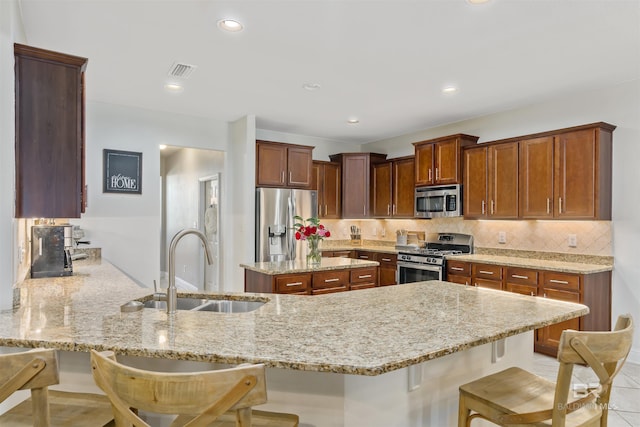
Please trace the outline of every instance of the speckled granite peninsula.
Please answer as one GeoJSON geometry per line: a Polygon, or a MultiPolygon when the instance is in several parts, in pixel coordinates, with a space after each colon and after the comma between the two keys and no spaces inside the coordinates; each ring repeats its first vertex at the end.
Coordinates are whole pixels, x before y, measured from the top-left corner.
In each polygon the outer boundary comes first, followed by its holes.
{"type": "MultiPolygon", "coordinates": [[[[415,425],[408,417],[419,408],[441,405],[442,399],[451,399],[459,382],[502,367],[506,363],[526,364],[532,356],[532,329],[586,314],[589,309],[581,305],[435,281],[315,296],[264,294],[239,294],[216,296],[220,298],[263,300],[267,303],[253,312],[225,314],[210,312],[179,311],[173,318],[157,308],[122,314],[119,306],[132,299],[142,299],[153,292],[138,286],[106,261],[84,261],[74,264],[75,276],[63,278],[26,280],[20,285],[20,308],[0,311],[0,345],[11,347],[49,347],[67,351],[68,358],[92,348],[113,350],[120,355],[145,357],[165,360],[231,363],[259,362],[276,369],[269,370],[270,402],[265,408],[300,413],[301,421],[319,425],[367,425],[415,425]],[[407,392],[407,374],[426,393],[433,374],[451,386],[439,386],[439,393],[417,399],[407,392]],[[489,364],[492,343],[503,338],[509,343],[507,356],[499,363],[489,364]],[[341,402],[338,412],[325,410],[335,404],[335,399],[341,402]],[[302,403],[306,398],[318,404],[312,409],[302,403]],[[319,384],[331,388],[331,393],[315,389],[319,384]],[[389,409],[392,400],[405,402],[389,409]],[[456,375],[454,380],[444,380],[453,371],[456,375]],[[379,407],[386,412],[371,411],[371,407],[379,407]],[[399,423],[389,423],[391,415],[399,423]],[[310,375],[324,375],[321,379],[310,375]]],[[[448,425],[456,410],[448,407],[431,425],[448,425]]]]}

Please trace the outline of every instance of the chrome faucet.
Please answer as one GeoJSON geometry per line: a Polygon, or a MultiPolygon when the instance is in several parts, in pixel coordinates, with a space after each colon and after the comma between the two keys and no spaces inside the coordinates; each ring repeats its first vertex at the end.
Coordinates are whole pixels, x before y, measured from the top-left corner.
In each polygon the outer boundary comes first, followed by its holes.
{"type": "Polygon", "coordinates": [[[167,310],[167,314],[173,314],[176,312],[177,300],[177,291],[175,283],[175,253],[176,247],[181,238],[189,234],[194,234],[199,237],[204,247],[207,262],[210,266],[213,262],[213,258],[208,244],[206,238],[203,233],[196,229],[183,229],[176,234],[170,242],[168,260],[169,265],[168,278],[169,283],[166,296],[167,310]]]}

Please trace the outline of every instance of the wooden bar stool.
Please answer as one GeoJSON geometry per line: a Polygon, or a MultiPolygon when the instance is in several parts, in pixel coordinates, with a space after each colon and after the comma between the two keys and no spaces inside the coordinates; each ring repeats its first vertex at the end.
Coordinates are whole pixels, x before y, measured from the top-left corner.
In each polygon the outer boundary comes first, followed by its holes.
{"type": "Polygon", "coordinates": [[[622,315],[618,319],[613,332],[589,332],[566,330],[561,335],[558,353],[559,367],[556,384],[519,368],[513,367],[498,373],[481,378],[460,387],[458,427],[469,427],[472,419],[481,418],[502,426],[594,426],[606,427],[610,394],[613,379],[622,367],[631,348],[633,332],[633,321],[631,315],[622,315]],[[599,378],[599,387],[584,396],[577,398],[570,395],[571,381],[574,364],[589,365],[599,378]]]}
{"type": "Polygon", "coordinates": [[[113,419],[110,402],[105,396],[96,394],[65,392],[48,390],[48,386],[59,384],[59,376],[56,350],[47,349],[39,349],[19,353],[0,355],[0,402],[4,401],[16,391],[30,389],[31,397],[11,409],[0,416],[0,426],[7,427],[19,427],[24,426],[47,427],[51,426],[68,427],[91,427],[112,425],[113,419]]]}
{"type": "Polygon", "coordinates": [[[214,426],[237,427],[263,426],[298,427],[298,415],[259,411],[252,411],[251,406],[267,403],[264,365],[243,365],[229,369],[184,373],[166,373],[137,369],[118,363],[113,352],[101,352],[91,351],[91,364],[95,382],[106,394],[112,402],[116,427],[151,427],[137,415],[137,409],[158,414],[178,415],[171,427],[184,426],[195,427],[214,426]]]}

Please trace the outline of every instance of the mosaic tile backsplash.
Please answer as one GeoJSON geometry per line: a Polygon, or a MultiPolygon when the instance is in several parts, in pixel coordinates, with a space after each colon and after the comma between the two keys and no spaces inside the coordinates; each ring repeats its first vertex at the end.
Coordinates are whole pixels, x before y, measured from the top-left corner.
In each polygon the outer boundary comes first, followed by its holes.
{"type": "Polygon", "coordinates": [[[332,238],[349,239],[349,231],[351,224],[362,228],[362,239],[373,240],[396,241],[396,230],[422,231],[427,233],[448,232],[456,232],[474,235],[475,247],[531,251],[553,252],[605,256],[612,256],[612,238],[611,221],[523,221],[465,220],[461,218],[446,218],[448,219],[416,220],[326,220],[321,221],[331,230],[332,238]],[[576,235],[576,247],[569,247],[569,235],[576,235]],[[498,243],[500,232],[505,232],[506,243],[498,243]]]}

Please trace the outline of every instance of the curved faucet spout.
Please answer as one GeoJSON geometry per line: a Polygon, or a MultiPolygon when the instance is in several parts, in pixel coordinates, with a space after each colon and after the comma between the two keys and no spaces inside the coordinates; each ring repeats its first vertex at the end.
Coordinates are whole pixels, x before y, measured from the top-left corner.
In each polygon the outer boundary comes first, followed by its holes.
{"type": "Polygon", "coordinates": [[[169,283],[167,291],[167,313],[172,314],[176,312],[177,298],[177,291],[175,283],[175,252],[178,242],[185,236],[189,234],[194,234],[200,239],[204,247],[206,259],[209,265],[213,264],[213,259],[209,245],[204,234],[196,229],[184,229],[175,234],[171,241],[169,248],[168,262],[169,266],[168,276],[169,283]]]}

